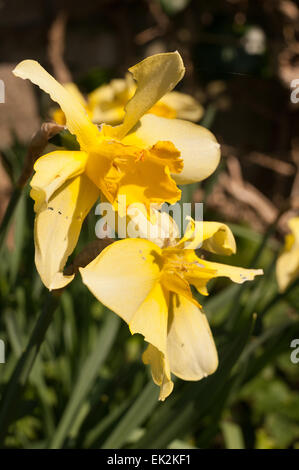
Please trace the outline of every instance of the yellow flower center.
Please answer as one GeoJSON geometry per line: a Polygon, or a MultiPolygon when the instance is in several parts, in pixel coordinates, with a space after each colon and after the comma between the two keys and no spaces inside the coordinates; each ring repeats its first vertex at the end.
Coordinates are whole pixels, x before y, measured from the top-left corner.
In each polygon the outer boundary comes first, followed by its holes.
{"type": "MultiPolygon", "coordinates": [[[[148,209],[150,203],[163,203],[165,200],[172,204],[176,202],[180,196],[180,191],[171,177],[169,173],[179,173],[183,167],[183,162],[180,157],[180,153],[171,142],[164,141],[158,142],[153,146],[149,148],[143,148],[133,145],[125,145],[119,141],[104,138],[98,142],[97,147],[88,156],[86,168],[86,174],[91,180],[103,193],[109,202],[113,204],[117,202],[117,195],[125,195],[127,207],[132,204],[141,203],[148,209]]],[[[124,216],[124,207],[115,207],[124,216]]]]}
{"type": "Polygon", "coordinates": [[[161,283],[170,291],[184,295],[188,297],[192,298],[192,293],[190,288],[190,284],[194,285],[203,295],[206,295],[206,286],[208,281],[215,276],[215,270],[206,267],[204,261],[202,263],[193,250],[170,248],[165,248],[162,253],[163,266],[161,274],[161,283]]]}

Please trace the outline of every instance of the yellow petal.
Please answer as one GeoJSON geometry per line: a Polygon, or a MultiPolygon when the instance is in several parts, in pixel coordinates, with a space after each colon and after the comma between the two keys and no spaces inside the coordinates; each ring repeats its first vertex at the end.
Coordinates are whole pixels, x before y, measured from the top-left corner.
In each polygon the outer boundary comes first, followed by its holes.
{"type": "Polygon", "coordinates": [[[87,155],[85,152],[75,151],[54,151],[39,158],[35,163],[34,167],[35,173],[30,183],[32,189],[30,194],[35,201],[35,211],[39,210],[44,202],[48,202],[53,193],[58,189],[68,180],[83,173],[86,165],[87,155]]]}
{"type": "Polygon", "coordinates": [[[199,258],[199,263],[206,269],[215,270],[215,274],[211,277],[226,277],[230,278],[233,282],[241,284],[242,283],[249,280],[253,280],[256,275],[263,275],[263,269],[247,269],[229,265],[207,261],[199,258]]]}
{"type": "MultiPolygon", "coordinates": [[[[207,285],[209,281],[216,276],[216,271],[205,266],[201,262],[202,260],[196,256],[194,252],[194,257],[195,264],[192,263],[189,267],[185,275],[186,280],[195,287],[200,294],[204,295],[208,295],[207,285]]],[[[191,250],[185,250],[189,252],[191,250]]]]}
{"type": "MultiPolygon", "coordinates": [[[[136,203],[143,203],[147,209],[150,204],[163,204],[166,200],[169,204],[173,204],[179,200],[181,195],[181,190],[179,190],[174,180],[170,175],[170,171],[176,172],[181,171],[182,165],[179,153],[171,142],[157,142],[152,148],[142,151],[139,159],[131,159],[126,161],[123,166],[123,176],[120,182],[118,193],[119,196],[126,196],[126,201],[128,206],[136,203]]],[[[122,169],[122,164],[116,161],[121,171],[122,169]]]]}
{"type": "Polygon", "coordinates": [[[145,341],[149,342],[165,355],[166,351],[167,324],[168,316],[168,303],[161,284],[157,282],[146,298],[131,318],[129,325],[132,334],[136,333],[143,334],[145,341]]]}
{"type": "Polygon", "coordinates": [[[64,88],[78,101],[85,109],[86,103],[86,101],[84,97],[75,83],[70,82],[63,84],[64,88]]]}
{"type": "Polygon", "coordinates": [[[170,316],[169,321],[167,341],[167,359],[168,357],[171,372],[183,380],[199,380],[204,377],[215,372],[218,366],[218,358],[216,349],[210,328],[206,317],[197,306],[188,299],[182,296],[173,295],[173,310],[170,316]]]}
{"type": "Polygon", "coordinates": [[[85,175],[80,175],[65,183],[61,188],[56,191],[47,203],[43,204],[35,219],[35,261],[37,269],[43,282],[50,290],[62,288],[66,285],[73,279],[74,275],[66,276],[62,272],[68,257],[72,252],[76,245],[84,218],[90,210],[99,195],[99,191],[85,175]]]}
{"type": "Polygon", "coordinates": [[[236,244],[233,233],[230,228],[226,225],[221,223],[213,222],[203,222],[203,241],[202,248],[213,253],[225,255],[230,255],[236,253],[236,244]]]}
{"type": "Polygon", "coordinates": [[[290,219],[289,218],[288,224],[292,233],[294,236],[296,243],[299,243],[299,217],[294,217],[290,219]]]}
{"type": "MultiPolygon", "coordinates": [[[[66,90],[73,96],[74,96],[77,101],[81,103],[85,110],[87,105],[87,104],[84,98],[79,89],[75,83],[70,82],[63,85],[66,90]]],[[[65,125],[66,124],[66,120],[64,112],[59,108],[58,108],[51,110],[51,116],[53,120],[57,123],[61,125],[65,125]]]]}
{"type": "Polygon", "coordinates": [[[123,105],[119,105],[121,106],[116,106],[109,109],[102,110],[98,107],[97,107],[92,110],[88,107],[91,117],[92,115],[92,121],[97,124],[103,124],[103,123],[111,125],[116,125],[120,123],[123,119],[125,114],[123,105]]]}
{"type": "Polygon", "coordinates": [[[290,250],[282,253],[279,257],[277,261],[276,268],[276,272],[277,280],[280,292],[284,292],[289,285],[299,276],[299,245],[290,250]]]}
{"type": "Polygon", "coordinates": [[[190,122],[177,119],[167,119],[150,114],[146,114],[140,120],[137,126],[123,139],[123,143],[129,145],[136,145],[142,147],[148,147],[153,145],[159,141],[167,141],[172,142],[181,155],[184,165],[182,172],[178,174],[173,174],[173,177],[178,184],[192,183],[203,180],[212,174],[218,166],[220,158],[220,146],[211,132],[203,127],[190,122]]]}
{"type": "Polygon", "coordinates": [[[173,243],[179,236],[179,230],[177,225],[173,219],[168,213],[159,211],[154,209],[152,211],[152,221],[149,220],[145,211],[135,205],[130,205],[127,210],[127,216],[130,221],[129,223],[134,225],[138,233],[140,238],[144,238],[151,241],[156,244],[161,248],[167,244],[173,243]]]}
{"type": "Polygon", "coordinates": [[[200,247],[213,253],[226,255],[230,255],[236,252],[236,243],[233,234],[228,226],[224,224],[216,222],[211,222],[195,221],[189,216],[190,221],[186,229],[184,236],[175,247],[195,250],[200,247]]]}
{"type": "Polygon", "coordinates": [[[100,135],[98,128],[94,125],[88,117],[84,108],[75,96],[69,93],[66,88],[57,82],[38,62],[31,60],[24,60],[15,67],[13,74],[23,79],[28,79],[33,83],[39,86],[44,91],[50,95],[53,101],[57,102],[60,106],[66,117],[66,123],[68,128],[71,133],[76,135],[78,141],[83,150],[87,150],[94,146],[96,139],[98,139],[100,135]]]}
{"type": "Polygon", "coordinates": [[[276,274],[280,293],[281,292],[285,291],[288,286],[299,276],[299,217],[294,217],[289,220],[288,224],[292,232],[286,236],[285,241],[285,245],[284,249],[282,253],[279,257],[277,261],[276,268],[276,274]]]}
{"type": "Polygon", "coordinates": [[[66,125],[66,121],[64,112],[59,108],[55,108],[50,110],[50,115],[51,119],[55,121],[58,124],[64,126],[66,125]]]}
{"type": "MultiPolygon", "coordinates": [[[[203,114],[203,107],[190,95],[175,91],[172,91],[164,96],[159,102],[167,106],[175,111],[175,118],[196,122],[200,120],[203,114]]],[[[169,116],[160,114],[160,116],[165,117],[171,117],[169,116]]],[[[150,111],[154,114],[156,112],[150,111]]]]}
{"type": "Polygon", "coordinates": [[[153,345],[149,344],[142,357],[144,364],[150,364],[152,376],[153,380],[156,385],[160,386],[159,400],[163,401],[172,393],[173,387],[173,383],[171,380],[169,365],[163,354],[156,348],[153,345]]]}
{"type": "MultiPolygon", "coordinates": [[[[161,282],[165,288],[169,291],[173,293],[179,294],[184,296],[190,298],[190,300],[193,300],[192,296],[192,292],[190,287],[188,281],[179,275],[176,271],[168,272],[163,271],[161,279],[161,282]]],[[[194,298],[194,302],[196,302],[195,300],[194,298]]]]}
{"type": "Polygon", "coordinates": [[[176,110],[160,100],[160,101],[155,104],[148,112],[148,113],[153,114],[157,116],[164,117],[169,119],[173,119],[177,117],[177,115],[176,110]]]}
{"type": "Polygon", "coordinates": [[[161,249],[151,242],[140,239],[125,239],[114,243],[103,250],[100,255],[84,268],[80,268],[83,282],[95,296],[97,299],[121,317],[129,324],[133,315],[145,300],[154,287],[160,276],[160,257],[161,249]]]}
{"type": "Polygon", "coordinates": [[[124,108],[126,104],[133,95],[136,89],[132,75],[128,73],[125,79],[114,79],[108,84],[100,86],[88,95],[88,108],[92,115],[93,122],[114,125],[121,123],[123,121],[125,114],[124,108]]]}
{"type": "Polygon", "coordinates": [[[112,130],[112,135],[121,140],[135,125],[146,112],[167,93],[172,90],[183,77],[185,70],[180,54],[177,51],[172,53],[167,53],[157,54],[147,58],[129,69],[137,83],[136,91],[133,97],[127,104],[125,108],[126,113],[123,123],[112,130]]]}

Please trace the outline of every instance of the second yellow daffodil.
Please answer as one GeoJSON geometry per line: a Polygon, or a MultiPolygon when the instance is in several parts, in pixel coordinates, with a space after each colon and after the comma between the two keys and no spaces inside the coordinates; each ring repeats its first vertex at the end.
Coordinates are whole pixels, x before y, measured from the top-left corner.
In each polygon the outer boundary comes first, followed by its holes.
{"type": "Polygon", "coordinates": [[[149,344],[143,355],[143,361],[151,366],[153,380],[160,388],[160,400],[164,400],[172,391],[173,387],[171,373],[184,380],[199,380],[215,371],[218,364],[217,352],[208,322],[199,304],[192,295],[190,285],[194,286],[202,295],[208,295],[207,284],[210,279],[221,276],[229,277],[233,282],[240,283],[252,279],[257,275],[262,274],[262,270],[245,269],[212,262],[199,258],[194,251],[200,245],[206,250],[214,253],[230,255],[236,251],[235,241],[232,233],[226,225],[214,222],[195,222],[191,220],[182,239],[162,248],[152,241],[141,239],[128,239],[115,242],[103,250],[101,254],[85,267],[80,269],[83,281],[97,299],[117,314],[128,323],[132,334],[141,333],[149,344]]]}

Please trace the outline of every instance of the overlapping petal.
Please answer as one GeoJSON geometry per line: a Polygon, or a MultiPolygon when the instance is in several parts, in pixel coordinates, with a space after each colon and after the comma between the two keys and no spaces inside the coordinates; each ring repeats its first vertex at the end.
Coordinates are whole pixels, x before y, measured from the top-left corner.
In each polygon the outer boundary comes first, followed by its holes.
{"type": "Polygon", "coordinates": [[[234,237],[229,227],[224,224],[216,222],[211,222],[195,221],[189,217],[190,221],[181,240],[177,243],[176,248],[184,248],[194,250],[198,248],[202,248],[213,253],[225,255],[230,255],[236,252],[236,245],[234,237]]]}
{"type": "Polygon", "coordinates": [[[159,400],[163,401],[169,396],[173,389],[173,383],[171,380],[171,373],[184,380],[199,380],[204,377],[215,372],[218,366],[218,355],[209,325],[205,315],[201,311],[193,302],[180,295],[173,294],[171,305],[168,316],[167,350],[166,355],[150,343],[142,357],[144,364],[150,364],[153,380],[160,388],[159,400]]]}
{"type": "MultiPolygon", "coordinates": [[[[180,172],[182,168],[182,161],[180,158],[180,154],[176,149],[171,142],[157,142],[153,147],[143,151],[138,160],[128,160],[123,163],[123,176],[121,182],[118,193],[119,196],[126,196],[126,202],[128,206],[137,202],[143,204],[147,208],[152,204],[162,204],[166,201],[172,205],[179,200],[181,195],[181,191],[177,186],[170,174],[171,170],[176,173],[180,172]]],[[[122,170],[122,162],[118,164],[120,170],[122,170]]]]}
{"type": "Polygon", "coordinates": [[[94,122],[99,123],[104,123],[112,125],[116,125],[122,122],[125,115],[125,111],[124,109],[125,105],[134,94],[136,87],[132,75],[128,73],[124,79],[113,79],[110,83],[102,85],[90,93],[87,98],[87,104],[92,116],[94,122]]]}
{"type": "Polygon", "coordinates": [[[87,150],[94,147],[96,142],[100,136],[100,132],[95,124],[93,124],[87,115],[86,111],[78,99],[63,86],[56,81],[39,63],[33,60],[24,60],[16,66],[13,72],[16,76],[24,79],[28,79],[33,83],[39,86],[40,88],[51,96],[52,100],[58,103],[65,115],[66,119],[66,124],[69,130],[73,134],[75,134],[80,145],[83,150],[87,150]]]}
{"type": "Polygon", "coordinates": [[[39,211],[44,202],[48,202],[53,193],[58,189],[68,180],[83,173],[85,169],[87,159],[87,155],[85,152],[77,151],[54,151],[39,158],[35,163],[34,167],[35,173],[30,183],[32,189],[30,195],[35,201],[35,211],[39,211]]]}
{"type": "MultiPolygon", "coordinates": [[[[74,96],[77,101],[81,103],[82,107],[87,110],[86,111],[91,118],[91,112],[90,114],[88,105],[76,84],[72,82],[70,82],[63,85],[66,90],[73,96],[74,96]]],[[[56,108],[49,111],[53,120],[57,123],[61,125],[65,125],[66,124],[66,120],[64,112],[59,108],[56,108]]]]}
{"type": "MultiPolygon", "coordinates": [[[[137,89],[134,81],[132,75],[128,73],[124,79],[113,79],[110,83],[100,86],[88,95],[87,100],[87,108],[91,113],[93,121],[99,123],[103,122],[107,124],[114,125],[118,124],[123,121],[125,114],[125,106],[132,97],[137,89]]],[[[199,102],[191,96],[177,91],[172,91],[167,93],[146,112],[159,116],[174,119],[172,118],[184,119],[196,122],[202,117],[203,109],[199,102]]]]}
{"type": "Polygon", "coordinates": [[[136,231],[136,235],[141,238],[144,238],[153,242],[161,248],[169,243],[173,243],[179,236],[179,230],[177,225],[173,219],[168,213],[163,211],[161,212],[155,209],[152,209],[151,220],[149,220],[143,206],[133,204],[128,207],[127,212],[128,220],[124,221],[128,228],[127,229],[128,237],[134,237],[136,231]]]}
{"type": "Polygon", "coordinates": [[[177,119],[169,119],[160,117],[150,114],[146,114],[141,118],[139,122],[123,140],[123,143],[143,147],[148,147],[153,145],[159,141],[169,141],[173,143],[176,148],[181,154],[184,164],[182,172],[172,175],[175,181],[179,184],[184,184],[197,182],[206,178],[212,174],[218,166],[220,159],[220,146],[211,132],[203,127],[190,122],[177,119]]]}
{"type": "MultiPolygon", "coordinates": [[[[172,90],[181,79],[185,73],[185,69],[179,52],[168,53],[156,54],[145,59],[129,69],[137,83],[136,91],[133,97],[127,104],[125,108],[125,116],[122,124],[110,130],[112,136],[122,139],[135,125],[144,114],[167,93],[172,90]]],[[[154,145],[160,139],[157,139],[151,144],[154,145]]]]}
{"type": "Polygon", "coordinates": [[[168,294],[163,289],[162,285],[158,282],[156,282],[152,289],[137,310],[132,316],[129,323],[130,330],[132,334],[139,333],[143,335],[145,340],[157,348],[161,353],[166,354],[166,344],[168,315],[168,294]]]}
{"type": "Polygon", "coordinates": [[[49,201],[42,204],[36,215],[34,232],[35,238],[35,261],[37,269],[43,282],[50,290],[62,288],[70,282],[74,276],[67,276],[63,274],[63,270],[68,257],[72,252],[76,245],[84,219],[99,196],[99,191],[91,181],[83,174],[65,182],[52,196],[49,201]]]}
{"type": "Polygon", "coordinates": [[[161,251],[159,247],[150,241],[139,239],[126,239],[112,244],[103,250],[97,258],[84,268],[80,268],[80,272],[82,277],[83,282],[95,296],[101,302],[116,313],[129,324],[133,316],[151,292],[159,278],[160,274],[160,259],[161,251]]]}
{"type": "Polygon", "coordinates": [[[155,384],[160,387],[159,401],[164,401],[171,393],[173,389],[174,384],[171,380],[171,375],[169,366],[168,362],[163,353],[162,353],[156,348],[153,345],[149,344],[142,357],[144,364],[149,364],[151,368],[152,377],[155,384]]]}
{"type": "MultiPolygon", "coordinates": [[[[173,112],[172,116],[167,116],[161,109],[161,117],[169,117],[192,121],[196,122],[200,120],[203,114],[203,108],[198,101],[191,96],[190,95],[175,91],[171,91],[173,92],[168,93],[162,98],[158,104],[160,103],[168,107],[169,110],[173,112]]],[[[149,110],[154,114],[160,115],[159,114],[155,112],[155,109],[149,110]]]]}
{"type": "Polygon", "coordinates": [[[218,357],[217,352],[209,325],[206,317],[196,305],[184,296],[177,295],[173,295],[172,305],[170,309],[167,342],[167,356],[171,372],[183,380],[199,380],[204,377],[215,372],[218,366],[218,357]]]}

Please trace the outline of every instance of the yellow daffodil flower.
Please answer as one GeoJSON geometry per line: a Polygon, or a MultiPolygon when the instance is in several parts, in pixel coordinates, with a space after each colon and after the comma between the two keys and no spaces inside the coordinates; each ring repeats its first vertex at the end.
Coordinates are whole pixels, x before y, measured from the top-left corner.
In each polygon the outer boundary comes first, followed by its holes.
{"type": "Polygon", "coordinates": [[[54,151],[38,159],[34,166],[35,174],[31,182],[31,195],[35,202],[35,262],[42,280],[49,289],[59,289],[68,284],[74,276],[63,275],[63,269],[69,255],[73,252],[79,236],[83,220],[101,193],[121,214],[127,209],[118,204],[119,196],[126,196],[126,204],[142,203],[147,209],[150,203],[160,204],[166,201],[172,204],[180,198],[180,191],[177,187],[173,177],[182,171],[184,163],[189,171],[193,160],[194,164],[193,179],[202,180],[214,171],[218,164],[220,155],[219,147],[214,136],[208,131],[192,123],[156,117],[148,114],[147,118],[161,119],[161,127],[165,127],[165,136],[161,136],[152,144],[148,144],[148,129],[149,121],[142,123],[142,116],[150,109],[167,93],[172,90],[184,74],[184,67],[180,55],[176,52],[156,55],[148,58],[130,69],[137,83],[136,91],[133,97],[127,104],[123,123],[115,127],[104,125],[100,129],[91,121],[79,100],[42,68],[36,61],[26,60],[20,63],[13,72],[16,76],[30,80],[50,95],[53,100],[59,104],[66,117],[66,125],[70,132],[76,135],[81,151],[54,151]],[[139,133],[145,124],[146,128],[144,135],[139,133]],[[173,134],[173,142],[168,138],[173,134]]]}
{"type": "MultiPolygon", "coordinates": [[[[127,74],[125,79],[114,79],[108,84],[102,85],[87,95],[86,101],[78,88],[74,83],[68,83],[64,85],[70,92],[80,100],[93,122],[99,124],[103,123],[114,125],[121,123],[124,117],[126,104],[133,96],[136,90],[136,86],[131,74],[127,74]]],[[[165,95],[147,112],[161,117],[182,119],[196,122],[200,120],[203,114],[203,108],[194,98],[187,94],[175,91],[171,91],[165,95]]],[[[58,108],[51,113],[53,118],[58,124],[65,125],[65,120],[64,113],[58,108]]]]}
{"type": "Polygon", "coordinates": [[[280,292],[285,291],[288,286],[299,276],[299,217],[292,217],[288,222],[291,233],[287,234],[285,240],[285,245],[283,250],[277,261],[276,268],[276,275],[279,288],[280,292]]]}
{"type": "Polygon", "coordinates": [[[210,279],[223,275],[238,283],[253,279],[255,275],[262,274],[262,270],[245,269],[208,261],[198,258],[194,250],[201,244],[204,249],[216,253],[229,255],[236,251],[234,236],[227,226],[216,222],[195,222],[191,220],[182,239],[162,248],[151,241],[142,239],[128,239],[115,242],[103,250],[101,254],[85,267],[80,269],[83,281],[96,298],[127,322],[132,334],[141,333],[149,344],[143,355],[143,363],[150,364],[154,382],[160,386],[160,400],[164,400],[172,391],[173,387],[171,373],[184,380],[198,380],[214,372],[218,365],[217,353],[208,322],[198,302],[193,298],[190,283],[203,295],[207,295],[207,284],[210,279]]]}

